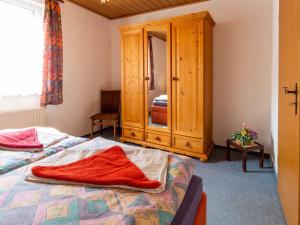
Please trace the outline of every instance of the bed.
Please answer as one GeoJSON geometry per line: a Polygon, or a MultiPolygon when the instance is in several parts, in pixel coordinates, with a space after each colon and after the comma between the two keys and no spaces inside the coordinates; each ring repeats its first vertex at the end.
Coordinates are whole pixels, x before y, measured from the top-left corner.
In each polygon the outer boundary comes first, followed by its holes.
{"type": "MultiPolygon", "coordinates": [[[[170,153],[168,159],[167,185],[165,191],[159,194],[153,194],[122,189],[114,188],[94,188],[81,186],[63,185],[58,185],[26,182],[24,178],[29,169],[36,164],[50,161],[62,152],[5,174],[0,177],[0,224],[80,224],[84,225],[93,224],[117,225],[142,224],[149,224],[153,225],[160,224],[186,225],[201,224],[205,225],[205,218],[206,200],[205,193],[202,192],[202,180],[196,177],[192,177],[195,167],[195,161],[191,158],[170,153]]],[[[135,147],[101,138],[97,138],[90,141],[75,146],[68,149],[68,151],[75,151],[81,149],[92,149],[107,148],[117,144],[124,148],[133,148],[135,147]]],[[[159,151],[150,149],[149,151],[159,151]]]]}
{"type": "MultiPolygon", "coordinates": [[[[4,174],[11,171],[21,167],[37,161],[52,155],[66,149],[82,143],[87,141],[90,139],[67,135],[67,137],[59,142],[48,147],[43,150],[44,151],[38,152],[28,152],[14,151],[10,151],[4,150],[0,148],[0,175],[4,174]]],[[[44,128],[39,128],[39,129],[43,129],[44,128]]]]}

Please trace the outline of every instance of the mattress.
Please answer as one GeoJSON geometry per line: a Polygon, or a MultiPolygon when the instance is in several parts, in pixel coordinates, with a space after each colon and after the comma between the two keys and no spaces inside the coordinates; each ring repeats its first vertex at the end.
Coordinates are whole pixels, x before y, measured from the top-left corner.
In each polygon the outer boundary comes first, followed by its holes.
{"type": "Polygon", "coordinates": [[[85,138],[84,138],[69,136],[68,138],[63,140],[56,144],[44,149],[43,151],[34,153],[30,152],[22,152],[10,151],[0,150],[0,175],[11,171],[21,167],[37,161],[43,159],[61,151],[65,149],[69,148],[87,141],[89,139],[85,138]]]}
{"type": "MultiPolygon", "coordinates": [[[[166,225],[171,224],[188,188],[189,181],[190,181],[195,168],[195,161],[191,158],[170,153],[168,156],[168,168],[166,189],[163,193],[157,194],[153,194],[114,188],[92,188],[81,186],[41,184],[25,182],[24,179],[28,166],[23,167],[0,176],[0,224],[76,224],[82,224],[86,225],[90,224],[121,225],[146,224],[157,225],[162,224],[166,225]]],[[[114,142],[101,138],[97,138],[71,148],[74,152],[77,149],[93,149],[106,148],[117,144],[114,142]]],[[[54,155],[42,160],[46,161],[55,156],[54,155]]],[[[129,145],[117,143],[125,148],[129,145]]],[[[151,150],[155,155],[156,150],[151,150]]]]}
{"type": "Polygon", "coordinates": [[[198,206],[200,202],[202,197],[203,189],[202,179],[197,176],[193,175],[188,187],[186,194],[176,214],[174,219],[171,224],[172,225],[194,225],[197,213],[198,206]]]}

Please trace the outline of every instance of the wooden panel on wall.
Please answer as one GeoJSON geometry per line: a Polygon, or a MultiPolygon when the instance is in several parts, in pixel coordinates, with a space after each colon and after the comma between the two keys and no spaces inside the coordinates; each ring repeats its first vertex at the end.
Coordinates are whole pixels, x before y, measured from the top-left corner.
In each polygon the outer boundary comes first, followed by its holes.
{"type": "Polygon", "coordinates": [[[143,86],[144,81],[143,70],[143,28],[138,28],[140,29],[136,29],[122,32],[122,97],[122,120],[123,126],[129,126],[133,127],[144,128],[144,90],[143,86]]]}
{"type": "Polygon", "coordinates": [[[105,3],[101,3],[101,0],[70,0],[70,1],[83,7],[94,12],[110,19],[114,19],[122,17],[130,16],[158,10],[190,4],[202,2],[207,0],[179,0],[181,1],[175,0],[150,0],[152,1],[146,0],[111,0],[105,3]]]}
{"type": "Polygon", "coordinates": [[[202,138],[203,138],[204,104],[204,83],[203,74],[204,70],[203,47],[204,42],[203,37],[203,20],[191,20],[189,21],[185,21],[173,23],[173,74],[174,78],[172,84],[172,95],[173,99],[172,104],[172,115],[173,119],[172,128],[173,134],[202,138]]]}

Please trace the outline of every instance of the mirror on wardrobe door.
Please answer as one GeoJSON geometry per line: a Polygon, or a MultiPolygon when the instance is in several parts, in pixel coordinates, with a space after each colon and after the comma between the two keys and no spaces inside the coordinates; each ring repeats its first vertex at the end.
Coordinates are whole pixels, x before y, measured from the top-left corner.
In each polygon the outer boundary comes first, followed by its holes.
{"type": "Polygon", "coordinates": [[[167,59],[168,51],[168,42],[171,40],[167,40],[168,36],[167,30],[147,30],[147,66],[148,80],[147,84],[148,92],[147,90],[148,104],[148,127],[163,128],[168,128],[168,115],[169,117],[168,108],[168,74],[167,76],[168,70],[168,57],[167,59]]]}

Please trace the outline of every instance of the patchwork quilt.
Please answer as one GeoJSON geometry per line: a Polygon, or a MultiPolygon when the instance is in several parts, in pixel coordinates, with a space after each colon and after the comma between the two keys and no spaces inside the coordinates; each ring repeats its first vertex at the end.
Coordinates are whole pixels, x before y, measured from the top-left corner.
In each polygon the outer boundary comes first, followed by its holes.
{"type": "MultiPolygon", "coordinates": [[[[42,224],[46,225],[55,224],[108,225],[142,225],[146,224],[157,225],[167,225],[171,223],[183,199],[195,167],[195,162],[191,158],[170,153],[168,156],[168,166],[166,190],[159,194],[153,194],[122,189],[114,188],[94,188],[81,186],[65,185],[59,185],[25,182],[25,174],[29,171],[29,166],[23,167],[6,174],[0,176],[0,225],[21,224],[42,224]]],[[[117,143],[100,138],[76,146],[70,149],[95,148],[106,148],[117,143]]],[[[153,150],[153,155],[154,153],[159,150],[153,150]]],[[[47,160],[55,155],[45,159],[47,160]]]]}
{"type": "Polygon", "coordinates": [[[68,138],[63,140],[56,144],[44,149],[43,151],[35,153],[29,152],[19,152],[0,150],[0,175],[11,171],[21,167],[37,161],[42,159],[59,152],[63,150],[77,145],[87,141],[89,139],[85,138],[84,138],[69,136],[68,138]]]}

